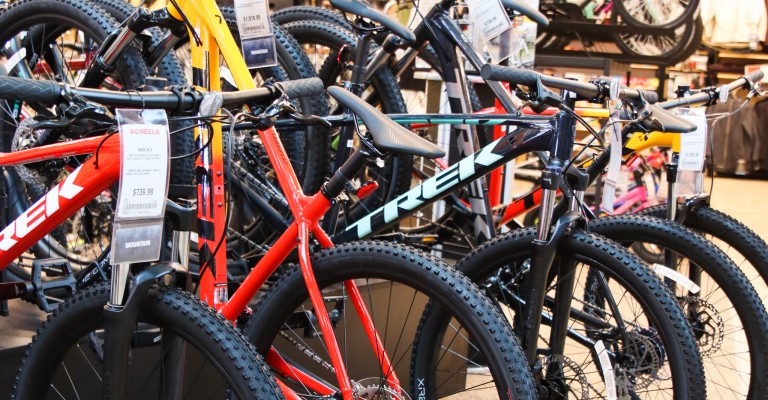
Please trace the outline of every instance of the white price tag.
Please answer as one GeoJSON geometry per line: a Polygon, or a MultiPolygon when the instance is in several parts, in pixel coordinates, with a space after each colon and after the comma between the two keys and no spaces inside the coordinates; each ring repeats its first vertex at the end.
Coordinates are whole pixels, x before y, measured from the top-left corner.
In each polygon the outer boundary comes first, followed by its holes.
{"type": "Polygon", "coordinates": [[[610,359],[610,355],[608,353],[602,340],[598,340],[594,346],[595,352],[598,356],[598,359],[604,379],[606,388],[606,398],[610,400],[617,400],[617,393],[616,389],[615,376],[610,359]]]}
{"type": "Polygon", "coordinates": [[[469,9],[469,16],[478,32],[479,32],[485,42],[491,41],[512,27],[512,24],[500,0],[465,0],[469,9]]]}
{"type": "Polygon", "coordinates": [[[238,28],[241,38],[247,38],[270,35],[272,32],[269,16],[268,2],[265,0],[237,0],[234,2],[238,28]]]}
{"type": "Polygon", "coordinates": [[[619,174],[621,170],[622,154],[622,146],[623,142],[621,136],[621,127],[619,123],[614,123],[619,117],[619,110],[612,110],[609,121],[610,125],[610,149],[608,170],[605,177],[605,182],[603,190],[603,195],[601,203],[601,208],[607,213],[612,214],[614,210],[615,193],[619,178],[619,174]]]}
{"type": "Polygon", "coordinates": [[[154,261],[159,258],[162,241],[163,220],[168,189],[170,154],[168,120],[164,110],[151,110],[117,109],[116,114],[120,131],[121,151],[121,171],[112,241],[111,264],[154,261]]]}
{"type": "Polygon", "coordinates": [[[680,151],[678,163],[678,171],[701,171],[704,166],[707,136],[707,123],[705,114],[703,108],[694,108],[690,109],[677,109],[677,114],[689,120],[697,125],[697,130],[693,132],[681,134],[680,141],[680,151]]]}
{"type": "Polygon", "coordinates": [[[168,179],[169,159],[169,134],[166,113],[162,110],[146,110],[142,112],[138,110],[117,110],[121,142],[121,152],[122,158],[121,167],[120,190],[118,198],[116,217],[121,219],[144,218],[163,218],[168,179]],[[144,121],[138,120],[135,114],[143,113],[144,121]]]}
{"type": "Polygon", "coordinates": [[[699,171],[678,171],[677,178],[677,192],[678,196],[688,198],[698,196],[704,193],[703,189],[704,173],[700,169],[699,171]]]}
{"type": "Polygon", "coordinates": [[[271,21],[269,17],[269,10],[267,0],[236,0],[234,1],[237,22],[240,35],[241,45],[244,60],[248,68],[258,68],[277,65],[276,48],[275,37],[272,31],[271,21]]]}

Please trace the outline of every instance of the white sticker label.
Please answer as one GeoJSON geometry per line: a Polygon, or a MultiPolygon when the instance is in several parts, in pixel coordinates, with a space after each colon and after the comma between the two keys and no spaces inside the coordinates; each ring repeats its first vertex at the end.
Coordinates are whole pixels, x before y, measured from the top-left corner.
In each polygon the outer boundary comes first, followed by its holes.
{"type": "Polygon", "coordinates": [[[269,14],[268,2],[265,0],[235,0],[235,8],[237,23],[240,35],[241,45],[244,60],[248,68],[258,68],[277,65],[276,45],[269,14]]]}
{"type": "Polygon", "coordinates": [[[27,52],[26,47],[22,47],[7,60],[5,67],[8,72],[12,72],[16,65],[22,60],[26,57],[27,52]]]}
{"type": "Polygon", "coordinates": [[[598,359],[604,379],[606,388],[606,399],[613,400],[617,399],[617,395],[614,371],[613,372],[612,364],[610,360],[610,356],[607,351],[602,340],[598,340],[594,346],[596,354],[598,355],[598,359]]]}
{"type": "Polygon", "coordinates": [[[677,271],[673,269],[667,267],[661,264],[655,263],[653,266],[653,271],[661,276],[672,280],[678,284],[682,286],[694,294],[698,293],[700,291],[700,287],[692,281],[677,271]]]}
{"type": "Polygon", "coordinates": [[[605,176],[605,181],[601,206],[604,211],[610,214],[614,212],[615,193],[621,169],[622,155],[622,146],[623,142],[621,136],[621,125],[615,121],[619,119],[619,110],[612,110],[609,121],[610,127],[610,149],[608,170],[605,176]]]}
{"type": "Polygon", "coordinates": [[[705,114],[703,108],[693,108],[691,109],[677,109],[677,114],[690,121],[696,124],[697,130],[693,132],[681,134],[680,141],[680,151],[678,163],[678,171],[701,171],[704,166],[706,152],[707,132],[707,123],[705,114]]]}
{"type": "Polygon", "coordinates": [[[485,42],[487,42],[497,37],[511,28],[512,24],[500,0],[465,0],[469,9],[469,16],[475,27],[485,42]]]}

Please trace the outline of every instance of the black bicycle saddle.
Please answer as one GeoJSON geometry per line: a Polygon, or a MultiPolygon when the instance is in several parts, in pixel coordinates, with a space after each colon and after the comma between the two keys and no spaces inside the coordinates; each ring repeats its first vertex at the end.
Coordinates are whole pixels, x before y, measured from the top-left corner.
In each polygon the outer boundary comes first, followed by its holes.
{"type": "Polygon", "coordinates": [[[433,143],[419,136],[398,124],[364,101],[347,90],[338,86],[331,86],[326,89],[329,94],[341,104],[347,107],[362,120],[367,127],[376,148],[381,151],[395,154],[420,156],[432,159],[445,156],[444,150],[433,143]]]}
{"type": "Polygon", "coordinates": [[[669,133],[689,133],[694,131],[697,129],[697,125],[689,120],[685,119],[670,112],[656,105],[652,104],[648,106],[652,113],[651,118],[647,118],[642,121],[642,125],[647,129],[656,130],[669,133]]]}
{"type": "Polygon", "coordinates": [[[344,12],[366,18],[378,23],[390,30],[390,31],[409,43],[415,42],[416,38],[413,32],[398,22],[379,11],[372,6],[363,1],[355,0],[330,0],[330,4],[334,7],[344,12]]]}

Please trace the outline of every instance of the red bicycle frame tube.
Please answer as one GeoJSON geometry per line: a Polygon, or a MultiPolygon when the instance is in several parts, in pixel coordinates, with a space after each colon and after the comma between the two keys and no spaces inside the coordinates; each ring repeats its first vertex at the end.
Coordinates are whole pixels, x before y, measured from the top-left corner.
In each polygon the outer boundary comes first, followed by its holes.
{"type": "Polygon", "coordinates": [[[66,179],[52,189],[18,217],[7,225],[0,234],[0,270],[5,268],[28,249],[98,195],[117,181],[120,173],[120,145],[118,136],[97,137],[66,142],[43,147],[0,154],[0,166],[10,166],[26,163],[60,158],[66,156],[94,153],[99,148],[98,157],[91,157],[78,168],[71,172],[66,179]]]}
{"type": "MultiPolygon", "coordinates": [[[[306,196],[303,192],[276,131],[271,128],[259,133],[265,148],[275,170],[276,176],[294,217],[294,221],[252,270],[227,303],[220,308],[220,313],[229,320],[233,320],[239,316],[258,290],[291,252],[298,245],[301,271],[325,341],[343,398],[353,400],[353,395],[351,385],[326,307],[312,269],[309,250],[310,232],[325,249],[334,246],[329,237],[320,227],[319,222],[322,217],[331,207],[331,202],[320,192],[312,196],[306,196]]],[[[373,349],[384,349],[384,345],[373,324],[371,317],[356,285],[353,281],[346,281],[345,285],[373,349]]],[[[390,377],[394,385],[400,386],[389,358],[384,352],[376,351],[383,374],[390,377]]],[[[295,373],[292,376],[300,380],[309,378],[304,374],[296,374],[294,369],[283,369],[284,372],[295,373]]],[[[276,355],[271,359],[276,361],[280,358],[276,355]]],[[[322,384],[313,380],[312,385],[322,384]]]]}

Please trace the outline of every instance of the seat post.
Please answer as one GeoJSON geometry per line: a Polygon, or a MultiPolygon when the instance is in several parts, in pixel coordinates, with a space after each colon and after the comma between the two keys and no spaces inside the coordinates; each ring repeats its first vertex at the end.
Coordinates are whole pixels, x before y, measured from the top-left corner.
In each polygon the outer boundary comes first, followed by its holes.
{"type": "Polygon", "coordinates": [[[362,95],[364,88],[364,82],[368,60],[368,55],[371,45],[372,38],[370,32],[366,32],[360,29],[355,28],[356,33],[358,38],[354,55],[354,62],[351,68],[351,75],[348,89],[358,97],[362,95]]]}

